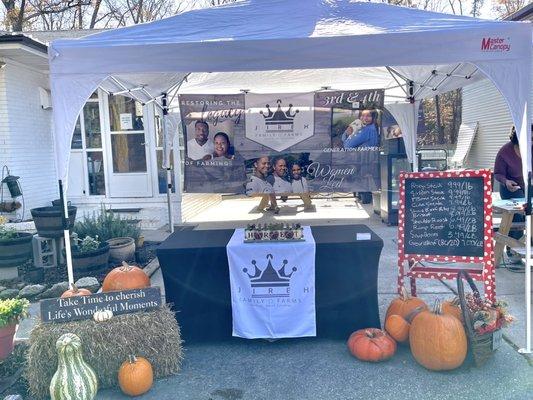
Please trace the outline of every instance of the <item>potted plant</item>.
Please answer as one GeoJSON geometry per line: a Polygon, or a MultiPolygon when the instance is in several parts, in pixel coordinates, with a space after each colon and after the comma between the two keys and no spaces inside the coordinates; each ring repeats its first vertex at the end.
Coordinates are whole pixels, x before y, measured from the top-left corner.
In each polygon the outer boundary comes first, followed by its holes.
{"type": "Polygon", "coordinates": [[[106,240],[110,247],[110,261],[114,263],[120,263],[123,261],[130,261],[135,260],[135,248],[136,250],[135,240],[131,237],[119,237],[106,240]]]}
{"type": "Polygon", "coordinates": [[[30,233],[22,232],[18,232],[13,228],[8,228],[3,225],[1,220],[0,223],[0,267],[14,267],[22,264],[30,258],[32,254],[32,241],[33,235],[30,233]]]}
{"type": "Polygon", "coordinates": [[[18,324],[20,320],[28,316],[29,301],[26,299],[17,299],[13,298],[11,299],[0,300],[0,360],[7,358],[14,348],[13,339],[17,329],[18,324]]]}
{"type": "Polygon", "coordinates": [[[135,221],[121,217],[120,215],[116,214],[102,206],[100,212],[96,212],[89,216],[85,216],[83,220],[76,223],[74,230],[78,236],[82,238],[88,236],[98,236],[101,241],[106,241],[110,247],[110,261],[114,263],[120,263],[123,261],[135,260],[135,252],[136,248],[135,243],[140,237],[140,228],[136,225],[135,221]]]}
{"type": "Polygon", "coordinates": [[[99,269],[99,267],[107,267],[109,259],[109,245],[107,242],[103,242],[99,240],[98,236],[93,237],[87,236],[82,239],[75,238],[76,244],[72,246],[72,261],[75,272],[79,273],[83,273],[99,269]]]}

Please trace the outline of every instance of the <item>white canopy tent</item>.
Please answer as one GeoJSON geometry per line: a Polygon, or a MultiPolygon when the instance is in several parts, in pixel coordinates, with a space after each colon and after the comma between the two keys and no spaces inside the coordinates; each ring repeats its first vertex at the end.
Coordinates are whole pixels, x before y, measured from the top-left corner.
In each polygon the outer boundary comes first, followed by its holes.
{"type": "MultiPolygon", "coordinates": [[[[225,93],[242,90],[261,92],[314,91],[324,87],[335,89],[385,89],[387,106],[402,128],[408,154],[416,170],[416,143],[415,130],[420,99],[463,86],[484,77],[491,80],[506,100],[520,138],[524,172],[527,177],[531,164],[529,122],[531,67],[531,25],[524,23],[490,21],[374,3],[345,0],[250,0],[219,7],[192,11],[159,21],[104,32],[79,39],[53,41],[49,50],[58,179],[60,183],[67,178],[71,139],[78,114],[93,91],[98,87],[114,94],[126,94],[144,103],[153,102],[162,106],[162,95],[179,89],[184,92],[225,93]]],[[[530,290],[530,250],[528,245],[526,274],[527,326],[527,351],[531,351],[530,290]]],[[[70,281],[72,277],[71,256],[67,254],[70,281]]],[[[528,215],[527,234],[531,237],[528,215]]]]}

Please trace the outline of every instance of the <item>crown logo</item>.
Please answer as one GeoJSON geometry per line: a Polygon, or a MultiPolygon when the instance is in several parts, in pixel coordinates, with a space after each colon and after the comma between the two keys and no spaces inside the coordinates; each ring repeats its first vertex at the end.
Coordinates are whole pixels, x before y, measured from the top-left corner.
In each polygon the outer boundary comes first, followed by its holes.
{"type": "Polygon", "coordinates": [[[289,288],[291,276],[298,270],[294,266],[289,274],[285,274],[285,266],[287,265],[288,261],[284,259],[280,268],[278,269],[274,268],[272,264],[273,255],[268,253],[266,257],[268,261],[267,266],[264,270],[260,270],[257,266],[257,260],[251,260],[254,269],[253,274],[250,274],[248,268],[243,268],[243,272],[248,275],[252,289],[252,297],[289,297],[289,288]]]}
{"type": "Polygon", "coordinates": [[[277,109],[274,113],[270,108],[270,104],[266,104],[267,111],[266,115],[262,110],[260,113],[264,117],[266,126],[266,132],[292,132],[293,128],[294,118],[299,111],[299,110],[292,111],[293,104],[289,104],[289,108],[285,111],[282,110],[281,105],[282,102],[279,98],[277,101],[277,109]]]}

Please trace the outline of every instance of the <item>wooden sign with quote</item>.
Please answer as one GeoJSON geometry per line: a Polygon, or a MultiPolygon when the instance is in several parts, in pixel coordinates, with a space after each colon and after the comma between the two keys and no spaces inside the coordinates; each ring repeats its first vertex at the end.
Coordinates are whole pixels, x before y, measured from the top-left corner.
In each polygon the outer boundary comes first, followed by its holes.
{"type": "Polygon", "coordinates": [[[150,310],[160,307],[162,303],[160,289],[156,287],[101,293],[85,296],[76,296],[65,298],[46,299],[40,301],[41,320],[44,322],[66,322],[85,319],[90,319],[96,311],[105,310],[111,310],[115,316],[117,315],[150,310]]]}

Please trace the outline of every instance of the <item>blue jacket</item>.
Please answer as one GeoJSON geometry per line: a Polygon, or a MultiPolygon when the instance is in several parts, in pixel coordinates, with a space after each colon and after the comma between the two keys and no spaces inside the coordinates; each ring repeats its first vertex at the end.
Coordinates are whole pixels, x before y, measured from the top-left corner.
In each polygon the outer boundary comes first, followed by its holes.
{"type": "Polygon", "coordinates": [[[342,137],[344,148],[369,147],[378,147],[380,143],[379,142],[379,136],[375,124],[371,124],[364,127],[356,134],[348,138],[347,139],[344,133],[342,137]]]}

